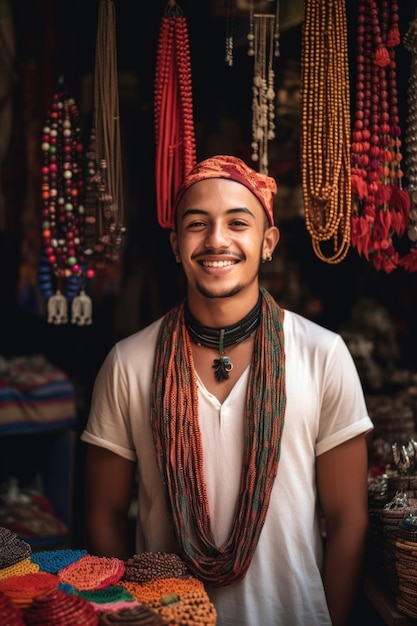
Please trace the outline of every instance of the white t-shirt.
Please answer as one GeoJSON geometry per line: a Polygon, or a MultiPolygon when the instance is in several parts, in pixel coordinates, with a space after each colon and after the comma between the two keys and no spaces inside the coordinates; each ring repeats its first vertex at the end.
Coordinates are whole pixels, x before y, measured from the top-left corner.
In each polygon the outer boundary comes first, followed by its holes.
{"type": "MultiPolygon", "coordinates": [[[[279,465],[264,526],[251,564],[243,580],[220,589],[207,590],[217,610],[217,626],[331,626],[321,578],[322,542],[316,499],[315,460],[317,456],[350,439],[372,429],[357,371],[348,349],[340,336],[290,311],[285,311],[284,328],[286,363],[286,407],[279,465]]],[[[137,553],[146,550],[172,552],[177,550],[167,518],[163,493],[155,456],[150,419],[150,391],[156,341],[161,319],[116,344],[105,360],[96,380],[89,419],[81,438],[86,442],[106,448],[138,464],[138,500],[137,553]]],[[[213,533],[219,544],[223,544],[228,536],[239,486],[243,448],[243,412],[250,365],[222,404],[198,381],[199,421],[204,453],[204,467],[213,533]]]]}

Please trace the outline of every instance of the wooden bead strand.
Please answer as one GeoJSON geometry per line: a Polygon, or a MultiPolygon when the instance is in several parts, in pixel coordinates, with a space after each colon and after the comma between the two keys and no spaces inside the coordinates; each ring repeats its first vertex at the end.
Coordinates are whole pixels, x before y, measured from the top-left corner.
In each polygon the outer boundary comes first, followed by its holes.
{"type": "Polygon", "coordinates": [[[351,191],[350,178],[350,106],[347,23],[344,0],[332,0],[323,3],[316,0],[304,0],[301,63],[301,174],[306,227],[311,237],[315,254],[323,261],[333,264],[341,262],[346,256],[350,246],[351,191]],[[333,241],[333,253],[324,254],[323,243],[333,241]]]}

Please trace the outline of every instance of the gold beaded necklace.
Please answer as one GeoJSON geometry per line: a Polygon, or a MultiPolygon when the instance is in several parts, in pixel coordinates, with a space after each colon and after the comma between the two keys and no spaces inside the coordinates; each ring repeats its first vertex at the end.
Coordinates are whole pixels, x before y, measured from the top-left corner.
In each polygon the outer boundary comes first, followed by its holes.
{"type": "Polygon", "coordinates": [[[301,60],[301,175],[306,227],[311,237],[315,254],[322,260],[332,264],[340,263],[346,256],[350,245],[351,191],[350,178],[350,107],[347,24],[344,0],[331,0],[324,2],[304,0],[301,60]],[[333,241],[333,251],[329,253],[323,251],[322,246],[329,241],[333,241]]]}

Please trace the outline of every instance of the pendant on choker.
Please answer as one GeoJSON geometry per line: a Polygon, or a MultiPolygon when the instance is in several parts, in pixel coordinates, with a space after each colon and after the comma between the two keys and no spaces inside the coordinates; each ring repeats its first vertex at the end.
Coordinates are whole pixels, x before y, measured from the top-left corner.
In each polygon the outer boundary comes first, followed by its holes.
{"type": "Polygon", "coordinates": [[[249,338],[259,325],[260,319],[262,300],[261,294],[259,294],[258,301],[252,310],[243,318],[235,324],[223,328],[203,326],[191,313],[186,301],[184,308],[184,317],[185,325],[191,338],[197,345],[207,347],[218,349],[220,356],[214,359],[212,367],[217,381],[221,382],[229,379],[229,375],[233,368],[233,364],[230,359],[225,353],[225,348],[237,345],[249,338]]]}
{"type": "Polygon", "coordinates": [[[220,332],[219,344],[220,358],[214,359],[212,367],[214,369],[216,381],[220,382],[229,379],[229,372],[233,369],[233,365],[230,360],[228,356],[224,354],[224,329],[221,329],[220,332]]]}

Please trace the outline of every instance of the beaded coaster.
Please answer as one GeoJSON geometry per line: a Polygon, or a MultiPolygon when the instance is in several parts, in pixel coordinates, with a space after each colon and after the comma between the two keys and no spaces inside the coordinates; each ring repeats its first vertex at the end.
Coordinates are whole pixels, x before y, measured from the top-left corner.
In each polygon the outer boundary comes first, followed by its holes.
{"type": "Polygon", "coordinates": [[[75,589],[80,591],[85,590],[104,589],[114,584],[117,584],[123,575],[125,570],[125,566],[124,561],[113,557],[101,557],[86,555],[62,569],[58,573],[60,580],[65,583],[69,584],[75,589]]]}
{"type": "Polygon", "coordinates": [[[80,596],[90,602],[93,602],[99,604],[109,603],[123,601],[132,601],[133,597],[125,588],[119,585],[112,585],[105,589],[96,590],[74,591],[75,594],[80,596]]]}
{"type": "Polygon", "coordinates": [[[25,623],[29,626],[37,626],[41,624],[44,626],[65,626],[79,624],[85,626],[97,626],[98,622],[98,617],[93,607],[85,600],[79,596],[69,595],[62,591],[56,589],[35,597],[29,608],[24,611],[25,623]]]}
{"type": "Polygon", "coordinates": [[[56,589],[59,583],[59,579],[55,575],[39,571],[35,573],[30,573],[0,580],[0,591],[7,595],[19,608],[25,608],[29,606],[35,597],[52,589],[56,589]]]}
{"type": "Polygon", "coordinates": [[[61,550],[44,551],[33,553],[31,557],[31,561],[39,565],[40,570],[55,574],[69,565],[77,561],[88,554],[86,550],[82,550],[60,549],[61,550]]]}
{"type": "Polygon", "coordinates": [[[146,604],[149,604],[155,608],[161,606],[162,598],[170,594],[182,596],[184,593],[205,591],[203,583],[195,578],[160,578],[142,584],[134,582],[120,580],[120,584],[128,590],[135,599],[146,604]]]}
{"type": "Polygon", "coordinates": [[[19,538],[17,534],[6,528],[0,526],[0,569],[9,567],[31,556],[32,549],[29,543],[19,538]]]}
{"type": "Polygon", "coordinates": [[[136,554],[125,562],[125,571],[123,579],[134,582],[142,583],[161,578],[171,578],[191,576],[184,561],[177,555],[172,553],[156,552],[145,552],[140,554],[136,554]]]}
{"type": "Polygon", "coordinates": [[[0,581],[5,579],[30,573],[35,573],[39,571],[39,566],[32,562],[30,558],[27,558],[11,566],[0,569],[0,581]]]}
{"type": "Polygon", "coordinates": [[[13,626],[25,626],[23,618],[23,613],[9,597],[5,593],[0,592],[0,624],[8,625],[13,626]]]}

